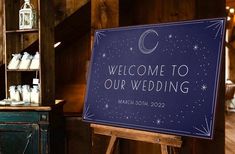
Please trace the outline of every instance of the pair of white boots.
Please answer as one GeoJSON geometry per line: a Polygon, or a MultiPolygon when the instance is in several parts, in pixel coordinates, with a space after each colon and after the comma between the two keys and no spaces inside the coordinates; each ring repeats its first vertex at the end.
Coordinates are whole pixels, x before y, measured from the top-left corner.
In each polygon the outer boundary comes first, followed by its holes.
{"type": "Polygon", "coordinates": [[[39,59],[40,57],[39,52],[35,52],[37,53],[33,56],[26,52],[25,51],[23,56],[20,54],[12,54],[13,58],[10,61],[8,65],[8,69],[39,69],[39,65],[40,65],[39,59]]]}

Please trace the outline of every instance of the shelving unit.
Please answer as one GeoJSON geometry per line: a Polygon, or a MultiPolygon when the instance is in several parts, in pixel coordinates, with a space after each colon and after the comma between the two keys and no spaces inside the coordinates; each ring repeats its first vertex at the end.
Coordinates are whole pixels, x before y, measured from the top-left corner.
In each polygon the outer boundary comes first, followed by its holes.
{"type": "Polygon", "coordinates": [[[33,78],[39,78],[40,86],[40,103],[42,106],[47,105],[53,105],[55,101],[54,78],[55,78],[54,71],[55,67],[54,60],[55,55],[54,50],[54,15],[52,9],[52,2],[45,0],[30,0],[30,2],[34,7],[37,13],[37,29],[29,29],[23,30],[19,29],[19,11],[25,0],[9,0],[3,0],[3,14],[4,18],[3,25],[3,34],[5,61],[6,64],[5,69],[5,80],[6,98],[9,98],[9,87],[12,85],[21,85],[26,84],[32,86],[33,82],[33,78]],[[24,51],[28,51],[32,56],[38,51],[40,54],[40,69],[8,69],[7,67],[9,63],[12,58],[12,54],[19,53],[23,54],[24,51]],[[34,43],[38,41],[37,47],[32,50],[30,46],[34,43]]]}
{"type": "Polygon", "coordinates": [[[64,130],[63,109],[64,101],[55,101],[54,94],[55,89],[54,86],[55,70],[54,58],[55,60],[54,45],[54,17],[52,1],[50,0],[30,0],[37,12],[37,28],[35,29],[19,30],[19,11],[21,6],[24,2],[24,0],[3,0],[1,1],[3,8],[3,35],[5,63],[5,80],[6,98],[9,98],[9,86],[14,85],[30,85],[32,88],[33,82],[33,78],[37,77],[39,79],[40,87],[40,104],[9,105],[0,105],[0,133],[2,136],[0,139],[0,153],[40,153],[44,154],[49,153],[64,153],[64,130]],[[8,69],[7,66],[12,58],[12,54],[19,53],[23,54],[25,51],[34,56],[37,51],[40,53],[40,65],[39,69],[8,69]]]}

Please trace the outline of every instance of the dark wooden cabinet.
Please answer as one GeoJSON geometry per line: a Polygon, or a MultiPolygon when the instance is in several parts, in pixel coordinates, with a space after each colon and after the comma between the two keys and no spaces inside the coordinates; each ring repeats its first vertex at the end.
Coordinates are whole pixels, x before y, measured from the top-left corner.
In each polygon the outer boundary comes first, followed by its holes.
{"type": "Polygon", "coordinates": [[[63,106],[64,102],[62,100],[54,106],[32,107],[34,106],[16,107],[6,106],[4,107],[0,106],[0,154],[46,154],[50,153],[55,154],[64,154],[65,136],[64,129],[63,106]]]}
{"type": "Polygon", "coordinates": [[[0,124],[0,153],[5,154],[31,154],[40,153],[40,149],[38,145],[39,141],[39,134],[40,134],[39,130],[40,126],[37,124],[15,124],[7,123],[5,124],[0,124]]]}

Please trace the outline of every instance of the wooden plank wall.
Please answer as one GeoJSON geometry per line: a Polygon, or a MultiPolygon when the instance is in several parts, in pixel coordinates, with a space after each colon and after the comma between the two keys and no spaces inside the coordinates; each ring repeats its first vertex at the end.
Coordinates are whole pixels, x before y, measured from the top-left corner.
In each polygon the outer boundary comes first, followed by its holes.
{"type": "Polygon", "coordinates": [[[3,50],[3,14],[2,16],[3,12],[3,8],[2,3],[3,5],[2,0],[0,0],[0,67],[4,62],[4,53],[2,52],[3,50]]]}
{"type": "Polygon", "coordinates": [[[193,19],[195,15],[194,13],[195,7],[195,0],[180,0],[182,1],[174,0],[170,0],[166,1],[162,0],[149,0],[144,2],[140,0],[132,1],[134,0],[121,0],[120,3],[120,26],[136,25],[143,24],[149,24],[165,22],[171,22],[175,21],[193,19]]]}
{"type": "MultiPolygon", "coordinates": [[[[228,63],[229,67],[228,79],[235,83],[235,50],[230,50],[232,49],[228,50],[228,55],[229,59],[228,63]]],[[[232,45],[234,49],[235,47],[235,42],[232,42],[232,45]]]]}
{"type": "Polygon", "coordinates": [[[54,0],[54,5],[56,9],[55,10],[55,19],[56,17],[55,25],[56,25],[64,19],[72,14],[77,10],[84,5],[89,1],[91,0],[54,0]]]}
{"type": "MultiPolygon", "coordinates": [[[[235,17],[234,15],[230,17],[232,18],[231,20],[228,27],[229,29],[227,33],[228,33],[228,41],[230,44],[232,48],[228,48],[228,53],[227,51],[226,55],[227,53],[226,58],[227,61],[226,62],[228,66],[226,66],[227,68],[226,72],[227,71],[228,71],[227,74],[227,78],[233,82],[235,83],[235,17]]],[[[235,1],[233,0],[226,0],[226,4],[231,8],[235,8],[235,1]]]]}
{"type": "Polygon", "coordinates": [[[57,63],[56,70],[56,98],[63,99],[65,99],[67,102],[64,107],[64,112],[72,113],[81,114],[83,107],[83,103],[85,94],[86,82],[87,66],[87,62],[89,58],[90,48],[90,33],[89,33],[79,38],[70,44],[59,50],[56,50],[56,65],[57,63]]]}
{"type": "Polygon", "coordinates": [[[66,5],[65,3],[66,9],[66,16],[72,15],[71,14],[82,6],[86,4],[89,0],[65,0],[66,5]]]}
{"type": "MultiPolygon", "coordinates": [[[[86,83],[87,65],[90,55],[90,32],[86,27],[91,25],[87,18],[91,19],[90,18],[90,3],[88,0],[74,1],[65,1],[65,7],[61,6],[64,3],[56,1],[56,6],[63,11],[66,16],[68,16],[73,13],[79,8],[85,9],[84,11],[80,12],[82,17],[81,16],[79,21],[69,21],[63,20],[70,25],[64,27],[60,27],[60,29],[62,34],[68,32],[72,35],[77,32],[79,35],[75,34],[71,37],[70,41],[65,41],[70,39],[60,37],[60,41],[62,41],[62,45],[56,48],[56,62],[55,60],[56,66],[56,98],[65,99],[67,102],[64,107],[64,111],[67,114],[73,114],[77,115],[82,113],[84,99],[85,93],[86,83]],[[74,4],[74,6],[69,10],[67,10],[67,5],[71,5],[74,4]],[[83,22],[87,24],[73,24],[73,22],[83,22]],[[76,30],[76,26],[78,26],[79,30],[76,30]],[[88,31],[85,35],[83,34],[88,31]],[[81,6],[86,6],[85,8],[81,6]],[[68,28],[66,32],[66,28],[68,28]]],[[[65,35],[69,38],[71,36],[65,35]]],[[[58,24],[61,21],[57,21],[58,24]]]]}
{"type": "Polygon", "coordinates": [[[108,28],[118,27],[119,25],[119,0],[92,0],[91,3],[91,49],[92,47],[93,39],[94,35],[94,31],[97,29],[108,28]]]}

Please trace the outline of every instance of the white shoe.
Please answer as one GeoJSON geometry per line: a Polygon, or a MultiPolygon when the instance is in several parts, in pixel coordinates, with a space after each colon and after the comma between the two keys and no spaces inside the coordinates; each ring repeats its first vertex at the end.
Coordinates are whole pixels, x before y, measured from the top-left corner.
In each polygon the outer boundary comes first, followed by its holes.
{"type": "Polygon", "coordinates": [[[20,58],[23,56],[20,54],[12,54],[13,57],[10,61],[7,68],[10,69],[18,69],[20,62],[20,58]]]}
{"type": "Polygon", "coordinates": [[[40,61],[39,62],[40,57],[39,52],[36,52],[36,53],[33,58],[30,66],[30,69],[39,69],[40,61]]]}
{"type": "Polygon", "coordinates": [[[32,59],[32,56],[26,52],[24,52],[24,54],[19,65],[19,69],[29,69],[30,64],[32,59]]]}

